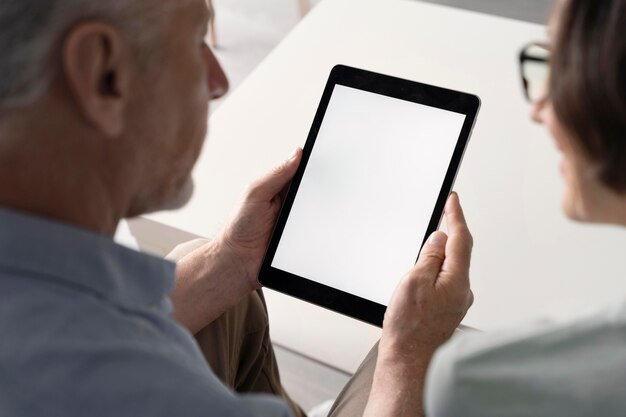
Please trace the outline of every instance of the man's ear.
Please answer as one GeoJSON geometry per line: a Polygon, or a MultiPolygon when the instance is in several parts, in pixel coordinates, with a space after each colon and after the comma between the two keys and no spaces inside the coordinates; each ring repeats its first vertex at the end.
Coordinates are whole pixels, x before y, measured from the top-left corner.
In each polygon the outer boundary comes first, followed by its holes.
{"type": "Polygon", "coordinates": [[[117,30],[111,26],[98,22],[84,22],[75,27],[66,36],[62,51],[62,66],[67,83],[75,100],[76,104],[88,123],[108,137],[117,137],[124,131],[124,115],[130,95],[130,82],[133,68],[130,47],[117,30]]]}

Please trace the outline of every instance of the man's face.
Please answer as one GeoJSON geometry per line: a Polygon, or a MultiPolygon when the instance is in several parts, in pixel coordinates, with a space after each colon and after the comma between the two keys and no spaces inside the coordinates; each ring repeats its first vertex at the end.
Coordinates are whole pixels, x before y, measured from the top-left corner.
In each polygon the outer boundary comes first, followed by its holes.
{"type": "Polygon", "coordinates": [[[135,81],[140,89],[131,113],[134,136],[140,137],[143,148],[139,159],[143,168],[139,175],[143,175],[146,186],[132,208],[130,216],[161,209],[181,207],[190,199],[193,188],[191,171],[201,151],[207,129],[208,104],[210,100],[220,97],[228,91],[228,84],[225,74],[205,41],[207,25],[209,15],[205,0],[183,0],[181,5],[168,12],[160,39],[161,47],[156,53],[154,67],[146,69],[147,77],[135,81]]]}

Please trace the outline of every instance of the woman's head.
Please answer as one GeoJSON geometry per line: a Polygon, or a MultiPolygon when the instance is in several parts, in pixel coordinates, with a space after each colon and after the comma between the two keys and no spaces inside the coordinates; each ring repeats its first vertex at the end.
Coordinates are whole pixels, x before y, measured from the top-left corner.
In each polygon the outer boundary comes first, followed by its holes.
{"type": "Polygon", "coordinates": [[[569,216],[578,220],[623,223],[626,219],[626,116],[626,0],[563,0],[558,5],[551,26],[551,68],[546,98],[536,103],[533,109],[533,118],[546,125],[564,156],[561,169],[567,186],[564,208],[569,216]]]}

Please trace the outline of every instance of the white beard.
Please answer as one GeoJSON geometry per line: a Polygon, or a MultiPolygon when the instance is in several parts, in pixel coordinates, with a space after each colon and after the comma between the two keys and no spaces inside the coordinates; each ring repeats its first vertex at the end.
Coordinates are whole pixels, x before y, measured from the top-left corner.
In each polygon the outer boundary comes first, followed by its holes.
{"type": "Polygon", "coordinates": [[[193,195],[195,187],[193,180],[190,175],[183,185],[173,197],[150,210],[152,212],[166,210],[176,210],[181,208],[185,206],[191,199],[193,195]]]}

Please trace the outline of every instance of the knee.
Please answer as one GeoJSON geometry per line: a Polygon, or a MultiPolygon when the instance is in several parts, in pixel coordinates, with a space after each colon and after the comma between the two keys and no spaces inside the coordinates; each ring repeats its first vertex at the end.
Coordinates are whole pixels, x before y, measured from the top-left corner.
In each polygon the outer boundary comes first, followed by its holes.
{"type": "Polygon", "coordinates": [[[165,258],[173,262],[177,262],[195,250],[207,244],[211,240],[199,238],[180,244],[173,249],[165,258]]]}
{"type": "Polygon", "coordinates": [[[269,326],[269,319],[265,301],[262,290],[258,290],[253,292],[247,297],[246,302],[247,305],[245,314],[246,318],[245,322],[246,324],[246,331],[249,332],[265,331],[269,326]]]}

